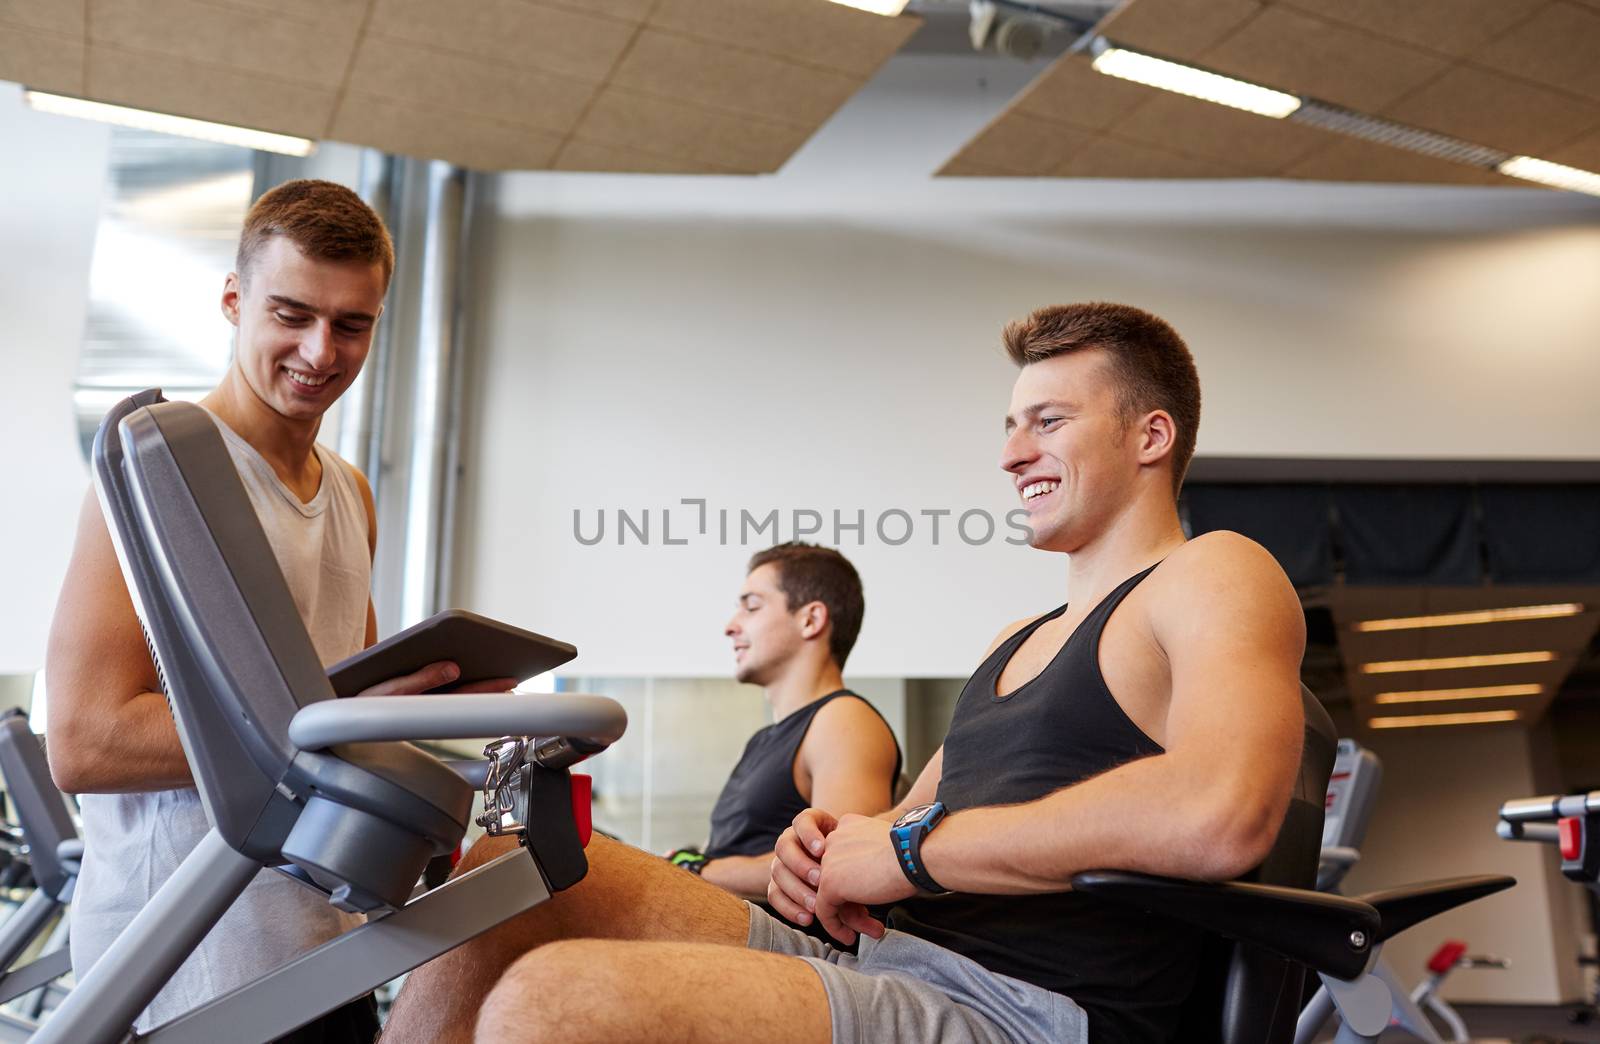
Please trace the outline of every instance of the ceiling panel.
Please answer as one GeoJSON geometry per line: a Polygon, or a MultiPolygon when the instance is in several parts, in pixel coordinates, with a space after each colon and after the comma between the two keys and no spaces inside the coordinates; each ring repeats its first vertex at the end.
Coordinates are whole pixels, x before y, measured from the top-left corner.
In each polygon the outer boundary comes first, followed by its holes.
{"type": "Polygon", "coordinates": [[[1540,155],[1571,141],[1600,124],[1600,107],[1560,92],[1496,72],[1465,64],[1456,66],[1439,79],[1385,110],[1384,115],[1410,124],[1512,152],[1540,155]]]}
{"type": "Polygon", "coordinates": [[[1270,7],[1226,39],[1203,53],[1203,64],[1225,73],[1268,85],[1293,85],[1293,90],[1365,112],[1375,112],[1446,69],[1447,61],[1407,45],[1392,42],[1284,7],[1270,7]]]}
{"type": "Polygon", "coordinates": [[[84,92],[85,46],[81,39],[55,33],[31,30],[11,25],[0,25],[0,67],[19,82],[45,90],[76,95],[84,92]]]}
{"type": "Polygon", "coordinates": [[[1152,97],[1149,88],[1097,73],[1086,61],[1059,61],[1025,89],[1013,105],[1015,112],[1097,130],[1108,129],[1152,97]]]}
{"type": "Polygon", "coordinates": [[[1402,181],[1440,184],[1513,186],[1523,184],[1496,172],[1435,158],[1353,138],[1339,137],[1327,142],[1326,146],[1282,170],[1281,175],[1290,178],[1325,181],[1380,182],[1402,181]]]}
{"type": "Polygon", "coordinates": [[[561,134],[505,123],[459,111],[436,110],[352,91],[344,98],[328,136],[341,140],[351,141],[399,154],[452,156],[459,165],[480,169],[544,168],[550,165],[563,141],[561,134]]]}
{"type": "Polygon", "coordinates": [[[471,55],[595,83],[604,79],[636,31],[636,25],[616,18],[583,14],[576,11],[519,0],[484,0],[472,5],[442,4],[434,0],[375,0],[368,27],[368,34],[471,55]]]}
{"type": "Polygon", "coordinates": [[[641,171],[771,172],[781,166],[922,24],[914,17],[886,18],[821,0],[278,0],[0,0],[0,78],[103,101],[321,139],[328,138],[487,169],[581,169],[587,161],[611,171],[633,159],[641,171]]]}
{"type": "Polygon", "coordinates": [[[961,153],[962,162],[972,166],[972,173],[985,172],[1010,176],[1050,176],[1093,136],[1091,131],[1018,113],[1014,118],[992,124],[961,153]]]}
{"type": "Polygon", "coordinates": [[[752,3],[747,0],[662,0],[649,19],[653,26],[679,34],[788,59],[797,63],[846,72],[859,77],[870,76],[882,62],[884,54],[898,49],[919,25],[914,19],[882,18],[865,22],[856,11],[833,3],[820,8],[813,0],[782,0],[778,2],[752,3]]]}
{"type": "Polygon", "coordinates": [[[88,45],[86,95],[99,99],[112,99],[131,106],[290,134],[321,137],[335,107],[336,95],[332,88],[249,75],[229,66],[189,61],[165,55],[92,43],[88,45]]]}
{"type": "Polygon", "coordinates": [[[369,37],[362,42],[348,83],[351,91],[439,109],[468,113],[549,132],[564,133],[572,128],[593,94],[593,86],[526,67],[454,53],[444,53],[401,41],[369,37]]]}
{"type": "Polygon", "coordinates": [[[637,24],[643,23],[660,0],[544,0],[549,5],[588,14],[604,15],[637,24]]]}
{"type": "Polygon", "coordinates": [[[214,6],[259,12],[264,7],[287,17],[313,21],[324,19],[347,18],[358,23],[363,18],[371,5],[372,0],[206,0],[214,6]]]}
{"type": "Polygon", "coordinates": [[[1059,171],[1063,176],[1116,178],[1151,177],[1182,179],[1197,178],[1209,179],[1241,176],[1245,171],[1240,167],[1180,154],[1156,147],[1122,140],[1102,135],[1094,138],[1075,154],[1059,171]]]}
{"type": "Polygon", "coordinates": [[[1376,36],[1415,46],[1442,55],[1465,57],[1519,23],[1547,4],[1550,0],[1435,0],[1399,2],[1395,0],[1339,0],[1334,4],[1318,0],[1279,0],[1284,4],[1320,17],[1364,30],[1376,36]]]}
{"type": "Polygon", "coordinates": [[[1116,136],[1238,168],[1277,171],[1321,147],[1327,140],[1326,133],[1314,128],[1265,119],[1256,115],[1161,91],[1115,126],[1116,136]]]}
{"type": "Polygon", "coordinates": [[[1570,165],[1589,170],[1600,170],[1600,129],[1587,134],[1564,146],[1552,150],[1545,158],[1553,161],[1570,165]]]}
{"type": "Polygon", "coordinates": [[[680,164],[687,160],[701,166],[750,173],[774,170],[803,143],[809,132],[803,128],[733,113],[719,112],[646,95],[641,96],[617,87],[605,88],[574,136],[590,144],[631,149],[680,164]]]}
{"type": "Polygon", "coordinates": [[[600,172],[670,174],[741,173],[730,169],[718,169],[696,160],[671,158],[645,152],[634,148],[609,146],[574,138],[566,144],[554,165],[557,170],[600,172]]]}
{"type": "Polygon", "coordinates": [[[1600,9],[1587,8],[1574,3],[1557,2],[1542,9],[1522,24],[1487,45],[1476,58],[1479,63],[1560,90],[1574,92],[1600,101],[1600,9]]]}
{"type": "Polygon", "coordinates": [[[331,88],[340,85],[359,26],[359,13],[345,11],[341,17],[298,18],[263,8],[224,7],[202,0],[88,0],[87,36],[90,43],[101,43],[208,64],[227,65],[240,72],[331,88]],[[241,39],[250,41],[249,46],[238,46],[241,39]]]}
{"type": "Polygon", "coordinates": [[[1264,9],[1264,4],[1255,0],[1163,0],[1159,3],[1151,3],[1147,0],[1133,0],[1124,4],[1100,24],[1099,31],[1110,39],[1138,44],[1152,53],[1175,59],[1193,60],[1243,26],[1264,9]]]}
{"type": "Polygon", "coordinates": [[[0,24],[10,27],[38,29],[75,36],[82,36],[84,20],[84,5],[80,3],[64,3],[59,0],[0,0],[0,24]]]}
{"type": "Polygon", "coordinates": [[[795,64],[756,53],[746,52],[678,35],[646,28],[620,63],[610,82],[635,91],[773,120],[817,126],[853,94],[859,83],[854,77],[836,71],[795,64]]]}

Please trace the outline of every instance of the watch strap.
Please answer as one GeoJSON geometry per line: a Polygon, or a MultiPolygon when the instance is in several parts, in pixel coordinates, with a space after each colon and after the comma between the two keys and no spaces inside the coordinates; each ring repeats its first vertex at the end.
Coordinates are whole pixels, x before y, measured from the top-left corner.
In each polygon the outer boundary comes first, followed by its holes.
{"type": "Polygon", "coordinates": [[[935,808],[929,810],[938,812],[929,823],[930,816],[926,814],[916,822],[903,827],[896,827],[891,832],[897,861],[904,875],[918,890],[934,894],[947,894],[949,890],[938,884],[927,871],[921,856],[922,842],[928,832],[944,818],[944,808],[936,803],[935,808]]]}

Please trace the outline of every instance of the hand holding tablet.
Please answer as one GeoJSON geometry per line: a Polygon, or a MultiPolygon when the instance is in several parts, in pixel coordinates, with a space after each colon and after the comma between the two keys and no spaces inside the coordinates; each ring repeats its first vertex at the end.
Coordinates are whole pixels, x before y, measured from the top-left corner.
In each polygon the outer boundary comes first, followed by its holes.
{"type": "Polygon", "coordinates": [[[571,661],[577,654],[572,645],[462,610],[452,608],[402,631],[329,668],[328,675],[337,697],[444,691],[503,691],[524,680],[571,661]],[[453,663],[459,670],[452,680],[446,668],[453,663]],[[381,692],[366,692],[378,686],[381,692]]]}

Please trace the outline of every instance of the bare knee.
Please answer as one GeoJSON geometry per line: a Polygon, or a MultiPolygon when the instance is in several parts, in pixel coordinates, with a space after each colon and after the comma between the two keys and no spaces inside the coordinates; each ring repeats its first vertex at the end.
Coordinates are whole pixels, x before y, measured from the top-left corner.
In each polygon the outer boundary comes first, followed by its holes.
{"type": "Polygon", "coordinates": [[[466,850],[451,876],[458,877],[518,847],[519,843],[515,837],[509,835],[497,836],[482,835],[466,850]]]}
{"type": "Polygon", "coordinates": [[[559,1040],[565,1044],[579,1044],[592,1039],[603,1039],[607,1032],[595,1022],[596,1012],[616,1011],[614,1006],[626,1003],[625,975],[615,958],[615,945],[599,940],[577,939],[551,942],[514,961],[485,1000],[476,1025],[476,1040],[501,1044],[528,1044],[559,1040]]]}

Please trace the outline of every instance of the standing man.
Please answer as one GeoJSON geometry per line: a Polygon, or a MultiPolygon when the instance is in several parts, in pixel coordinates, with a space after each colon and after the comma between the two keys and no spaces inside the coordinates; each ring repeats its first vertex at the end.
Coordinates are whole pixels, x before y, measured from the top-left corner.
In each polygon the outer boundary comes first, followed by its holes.
{"type": "MultiPolygon", "coordinates": [[[[350,190],[326,181],[299,180],[264,193],[245,218],[234,272],[226,276],[220,310],[236,330],[233,359],[219,386],[202,400],[220,430],[319,655],[329,665],[370,645],[377,635],[368,584],[377,532],[371,493],[364,476],[316,440],[324,413],[356,379],[370,347],[394,264],[393,244],[380,218],[350,190]]],[[[206,833],[208,824],[93,490],[80,513],[75,545],[52,625],[47,656],[51,770],[60,789],[80,796],[86,848],[73,906],[72,964],[81,974],[103,953],[206,833]]],[[[339,934],[353,922],[323,898],[275,871],[263,870],[137,1021],[141,1032],[226,992],[339,934]]],[[[286,1038],[306,1044],[370,1040],[378,1023],[369,997],[335,1011],[286,1038]]],[[[438,663],[370,690],[374,693],[422,692],[459,676],[454,663],[438,663]]]]}
{"type": "Polygon", "coordinates": [[[714,807],[706,850],[680,849],[669,856],[670,861],[737,895],[759,901],[765,899],[777,839],[803,809],[815,806],[836,815],[878,813],[891,806],[901,767],[901,752],[890,727],[873,706],[843,686],[842,667],[856,640],[865,613],[862,586],[855,568],[838,550],[789,541],[753,555],[736,610],[724,631],[732,641],[738,682],[762,686],[774,721],[753,735],[714,807]]]}
{"type": "MultiPolygon", "coordinates": [[[[948,735],[899,808],[874,818],[804,810],[779,840],[768,897],[776,911],[800,924],[816,920],[843,944],[860,938],[859,956],[840,951],[624,846],[592,841],[586,880],[412,974],[386,1034],[390,1042],[464,1040],[585,1044],[616,1040],[750,1040],[850,1044],[888,1040],[1132,1044],[1171,1040],[1198,963],[1200,932],[1069,889],[1074,873],[1103,867],[1214,881],[1244,875],[1269,853],[1282,824],[1300,762],[1304,722],[1297,674],[1304,647],[1303,613],[1291,584],[1264,548],[1225,531],[1185,540],[1175,498],[1194,448],[1201,406],[1198,376],[1187,346],[1167,322],[1133,307],[1099,303],[1044,308],[1005,329],[1005,344],[1018,366],[999,461],[1027,513],[1035,549],[1065,556],[1066,605],[1001,629],[961,694],[948,735]],[[891,904],[886,926],[868,910],[891,904]]],[[[463,865],[477,866],[506,848],[499,838],[473,847],[463,865]]]]}

